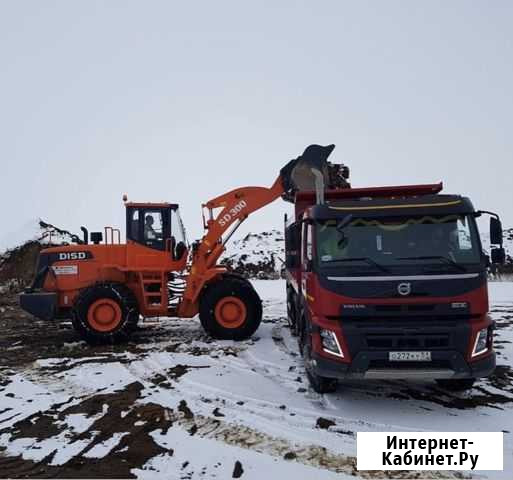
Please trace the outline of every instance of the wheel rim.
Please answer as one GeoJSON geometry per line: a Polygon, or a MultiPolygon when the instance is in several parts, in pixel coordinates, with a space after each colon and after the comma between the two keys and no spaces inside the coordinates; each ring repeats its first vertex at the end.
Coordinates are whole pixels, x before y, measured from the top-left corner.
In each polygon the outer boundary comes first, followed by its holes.
{"type": "Polygon", "coordinates": [[[244,324],[247,316],[247,308],[243,301],[236,297],[230,296],[221,299],[217,304],[215,308],[215,318],[218,323],[225,328],[233,329],[239,327],[244,324]]]}
{"type": "Polygon", "coordinates": [[[121,323],[122,315],[121,308],[116,301],[109,299],[99,299],[90,306],[88,312],[88,322],[91,328],[100,332],[108,332],[113,330],[121,323]]]}

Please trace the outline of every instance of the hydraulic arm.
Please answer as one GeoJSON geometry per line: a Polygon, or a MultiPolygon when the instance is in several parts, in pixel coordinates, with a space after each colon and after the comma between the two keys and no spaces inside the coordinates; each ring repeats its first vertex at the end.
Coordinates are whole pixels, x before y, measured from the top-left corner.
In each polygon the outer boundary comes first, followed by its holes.
{"type": "Polygon", "coordinates": [[[334,182],[332,177],[327,159],[334,149],[334,145],[325,146],[309,145],[301,156],[289,162],[286,166],[282,168],[278,177],[270,188],[260,187],[244,187],[233,190],[215,198],[202,205],[207,211],[207,219],[204,218],[205,235],[194,247],[191,267],[182,301],[178,308],[179,316],[194,316],[197,312],[197,301],[200,291],[209,280],[225,271],[223,267],[216,266],[217,261],[225,249],[225,244],[244,220],[252,213],[280,198],[289,199],[299,190],[320,190],[334,182]]]}

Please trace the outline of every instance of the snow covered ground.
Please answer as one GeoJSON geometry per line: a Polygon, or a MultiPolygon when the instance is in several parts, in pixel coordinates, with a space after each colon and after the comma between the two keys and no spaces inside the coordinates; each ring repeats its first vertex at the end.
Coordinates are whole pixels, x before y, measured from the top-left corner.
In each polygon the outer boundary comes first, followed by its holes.
{"type": "MultiPolygon", "coordinates": [[[[143,325],[136,341],[124,347],[90,347],[77,339],[67,323],[51,327],[41,322],[38,328],[14,334],[1,343],[0,364],[0,471],[10,476],[69,476],[161,478],[252,478],[338,479],[352,476],[413,478],[414,473],[385,473],[355,471],[356,431],[505,431],[505,470],[501,472],[477,472],[487,478],[510,479],[513,472],[513,375],[513,283],[490,283],[492,314],[497,324],[498,375],[480,381],[470,393],[450,393],[432,384],[415,384],[397,381],[377,382],[346,382],[333,394],[320,396],[308,388],[296,343],[286,326],[283,281],[253,281],[264,302],[264,322],[253,338],[245,342],[213,341],[203,333],[197,320],[164,319],[143,325]],[[45,344],[44,335],[52,340],[45,344]]],[[[420,478],[457,478],[452,472],[425,472],[420,478]]]]}

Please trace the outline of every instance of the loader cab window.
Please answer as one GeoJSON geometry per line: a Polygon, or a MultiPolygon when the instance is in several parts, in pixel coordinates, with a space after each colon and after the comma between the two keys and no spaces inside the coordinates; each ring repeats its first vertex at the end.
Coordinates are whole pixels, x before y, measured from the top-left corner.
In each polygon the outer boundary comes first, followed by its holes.
{"type": "Polygon", "coordinates": [[[172,242],[171,249],[172,255],[175,260],[180,260],[187,252],[187,241],[184,226],[177,208],[171,212],[171,228],[172,242]]]}
{"type": "Polygon", "coordinates": [[[159,208],[127,207],[127,238],[144,246],[158,250],[165,250],[167,241],[171,238],[170,225],[170,208],[159,208]]]}
{"type": "Polygon", "coordinates": [[[166,239],[170,238],[169,231],[169,221],[165,222],[164,220],[165,214],[169,217],[169,212],[167,210],[145,210],[142,212],[144,220],[142,232],[142,243],[148,247],[159,250],[165,250],[166,239]],[[167,227],[166,229],[165,223],[167,223],[167,227]],[[166,236],[166,230],[168,231],[166,236]]]}
{"type": "Polygon", "coordinates": [[[130,217],[129,215],[127,233],[128,231],[128,237],[132,239],[137,239],[138,237],[139,225],[139,211],[134,209],[130,217]]]}
{"type": "Polygon", "coordinates": [[[162,216],[161,212],[145,212],[144,227],[144,239],[146,243],[150,242],[157,240],[162,240],[163,236],[163,225],[162,216]]]}

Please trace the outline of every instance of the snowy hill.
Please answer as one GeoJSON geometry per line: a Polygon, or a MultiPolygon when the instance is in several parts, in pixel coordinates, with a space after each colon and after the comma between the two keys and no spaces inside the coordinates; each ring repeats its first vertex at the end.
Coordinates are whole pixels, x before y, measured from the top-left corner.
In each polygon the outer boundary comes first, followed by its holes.
{"type": "Polygon", "coordinates": [[[227,251],[222,258],[221,262],[237,272],[250,277],[255,278],[272,279],[279,278],[282,265],[285,257],[284,248],[284,238],[283,233],[275,229],[269,231],[258,233],[250,233],[243,238],[232,242],[227,245],[227,251]]]}

